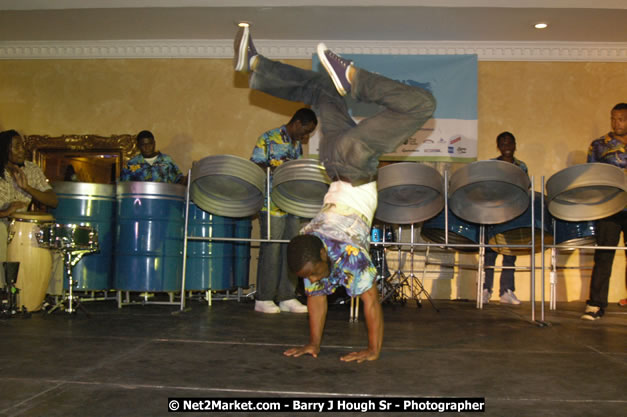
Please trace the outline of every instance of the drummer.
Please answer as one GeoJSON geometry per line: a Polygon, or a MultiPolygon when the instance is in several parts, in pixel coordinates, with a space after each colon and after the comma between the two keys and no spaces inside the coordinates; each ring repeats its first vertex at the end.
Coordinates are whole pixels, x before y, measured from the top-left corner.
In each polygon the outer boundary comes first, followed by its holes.
{"type": "MultiPolygon", "coordinates": [[[[289,274],[286,257],[286,245],[279,243],[261,243],[257,272],[257,289],[255,305],[255,311],[272,314],[282,312],[307,313],[307,307],[298,301],[295,297],[295,286],[289,274]]],[[[317,125],[316,113],[307,108],[301,108],[292,117],[288,123],[264,133],[258,138],[252,154],[251,160],[265,170],[269,167],[272,174],[277,167],[290,160],[300,159],[303,154],[302,145],[308,143],[310,135],[315,129],[317,125]]],[[[280,209],[272,201],[269,208],[270,214],[270,230],[272,239],[288,240],[297,235],[302,224],[303,218],[285,212],[280,209]]],[[[259,215],[261,235],[263,240],[267,237],[268,208],[266,203],[259,215]]]]}
{"type": "MultiPolygon", "coordinates": [[[[515,289],[514,269],[509,269],[515,267],[516,256],[508,255],[503,255],[502,266],[510,268],[502,269],[500,277],[499,294],[501,304],[509,304],[518,305],[520,302],[514,293],[515,289]]],[[[522,169],[528,176],[528,168],[524,162],[514,157],[516,146],[516,140],[512,133],[506,131],[499,134],[496,140],[498,149],[502,155],[492,159],[512,163],[522,169]]],[[[485,304],[489,303],[492,294],[494,274],[494,267],[498,253],[486,247],[485,256],[485,278],[482,295],[482,303],[485,304]]]]}
{"type": "MultiPolygon", "coordinates": [[[[24,160],[26,153],[23,139],[17,131],[13,130],[0,132],[0,262],[4,262],[6,258],[7,244],[7,230],[8,218],[17,212],[26,211],[31,202],[35,201],[48,207],[55,208],[58,203],[57,197],[42,170],[33,162],[24,160]]],[[[4,271],[0,267],[0,274],[4,276],[4,271]]]]}
{"type": "Polygon", "coordinates": [[[147,130],[140,131],[136,138],[136,143],[139,150],[140,154],[130,159],[122,170],[120,177],[120,181],[136,181],[157,182],[183,184],[186,182],[186,178],[170,156],[162,153],[156,149],[156,144],[154,136],[151,132],[147,130]]]}
{"type": "Polygon", "coordinates": [[[374,280],[377,273],[368,253],[368,237],[377,203],[376,171],[379,157],[384,153],[393,151],[419,129],[432,115],[435,109],[435,100],[428,91],[398,82],[353,66],[351,61],[342,58],[330,51],[322,44],[318,44],[318,55],[328,73],[327,75],[272,61],[258,54],[254,47],[247,26],[240,28],[234,46],[236,53],[235,68],[240,71],[251,70],[250,87],[290,101],[301,101],[310,105],[319,117],[322,129],[320,148],[321,160],[333,181],[325,197],[323,208],[303,230],[304,234],[293,239],[288,246],[288,262],[290,269],[305,279],[305,291],[308,297],[310,336],[308,345],[289,349],[283,353],[287,356],[299,356],[307,354],[317,357],[320,349],[327,311],[327,295],[331,294],[340,286],[345,286],[348,294],[362,298],[368,334],[368,349],[343,355],[340,360],[361,362],[379,359],[383,335],[383,317],[374,280]],[[363,120],[358,126],[352,119],[342,96],[350,93],[357,100],[377,103],[385,108],[382,112],[363,120]]]}
{"type": "MultiPolygon", "coordinates": [[[[607,163],[627,170],[627,103],[617,103],[611,111],[611,131],[605,135],[593,141],[588,150],[587,162],[607,163]]],[[[590,293],[584,313],[580,318],[586,320],[598,320],[603,316],[608,303],[609,284],[615,252],[615,250],[595,250],[593,270],[590,285],[590,293]]],[[[601,219],[596,222],[596,237],[598,246],[618,246],[621,230],[625,239],[627,236],[627,209],[607,218],[601,219]]]]}

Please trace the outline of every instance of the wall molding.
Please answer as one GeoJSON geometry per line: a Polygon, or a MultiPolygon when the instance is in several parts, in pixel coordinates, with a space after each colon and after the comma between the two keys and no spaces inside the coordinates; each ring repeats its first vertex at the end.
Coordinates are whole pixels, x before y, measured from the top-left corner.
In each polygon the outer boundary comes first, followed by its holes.
{"type": "MultiPolygon", "coordinates": [[[[627,62],[627,43],[561,42],[509,42],[439,41],[325,41],[328,46],[340,53],[351,54],[395,54],[434,55],[477,54],[480,61],[516,61],[627,62]]],[[[161,59],[184,58],[232,58],[233,54],[232,40],[113,40],[107,41],[96,40],[92,41],[0,41],[0,59],[6,60],[15,59],[161,59]]],[[[308,40],[300,41],[255,40],[255,44],[261,53],[271,58],[280,59],[309,59],[314,52],[317,42],[308,40]]]]}

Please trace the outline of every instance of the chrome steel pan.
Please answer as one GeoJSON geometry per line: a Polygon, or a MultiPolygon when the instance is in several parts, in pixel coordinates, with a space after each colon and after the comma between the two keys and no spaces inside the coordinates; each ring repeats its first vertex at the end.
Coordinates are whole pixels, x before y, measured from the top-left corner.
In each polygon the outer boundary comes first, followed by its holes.
{"type": "Polygon", "coordinates": [[[194,203],[203,210],[219,216],[239,218],[254,215],[264,206],[264,195],[265,173],[261,168],[251,161],[237,156],[229,155],[212,155],[193,163],[190,181],[190,196],[194,203]]]}
{"type": "Polygon", "coordinates": [[[277,168],[273,174],[271,198],[274,203],[285,212],[302,217],[309,218],[313,218],[318,212],[322,206],[324,197],[329,187],[331,181],[327,174],[325,169],[317,160],[311,159],[299,159],[285,162],[277,168]]]}
{"type": "Polygon", "coordinates": [[[529,194],[530,182],[528,176],[522,169],[511,163],[495,160],[473,162],[459,169],[450,177],[449,196],[449,206],[455,215],[469,222],[483,224],[496,224],[506,222],[522,214],[529,207],[529,194]]]}
{"type": "Polygon", "coordinates": [[[426,165],[412,162],[401,162],[385,166],[379,169],[377,182],[378,194],[378,205],[375,217],[384,222],[394,224],[409,224],[421,222],[437,215],[444,208],[444,185],[443,178],[437,170],[426,165]]]}
{"type": "Polygon", "coordinates": [[[623,210],[627,204],[627,191],[624,171],[620,168],[609,164],[599,163],[587,163],[569,167],[557,172],[547,181],[546,186],[548,202],[548,209],[553,216],[559,219],[569,221],[589,221],[608,217],[623,210]]]}

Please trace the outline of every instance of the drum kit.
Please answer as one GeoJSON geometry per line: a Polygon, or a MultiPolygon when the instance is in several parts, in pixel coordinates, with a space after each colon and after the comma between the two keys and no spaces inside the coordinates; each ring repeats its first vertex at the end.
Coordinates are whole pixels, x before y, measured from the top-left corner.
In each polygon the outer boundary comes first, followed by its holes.
{"type": "Polygon", "coordinates": [[[76,311],[74,304],[75,298],[72,293],[75,283],[72,278],[72,268],[83,256],[98,251],[98,240],[97,233],[92,227],[75,224],[60,224],[54,222],[54,218],[50,213],[36,212],[19,212],[12,215],[8,227],[7,264],[14,264],[13,269],[18,271],[15,286],[17,292],[16,307],[24,312],[33,312],[41,309],[45,298],[51,276],[52,264],[52,251],[60,251],[63,255],[68,279],[69,295],[65,296],[62,302],[53,307],[49,313],[63,306],[68,313],[72,313],[76,311]]]}

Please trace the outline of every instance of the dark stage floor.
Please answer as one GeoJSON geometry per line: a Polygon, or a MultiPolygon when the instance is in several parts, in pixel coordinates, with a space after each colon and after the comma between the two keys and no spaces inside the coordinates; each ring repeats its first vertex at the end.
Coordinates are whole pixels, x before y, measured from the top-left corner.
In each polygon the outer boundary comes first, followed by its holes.
{"type": "MultiPolygon", "coordinates": [[[[267,315],[254,312],[252,301],[215,301],[212,307],[194,300],[189,312],[179,313],[177,306],[133,305],[118,309],[114,301],[87,302],[90,317],[58,311],[51,315],[36,312],[30,319],[14,318],[0,321],[0,416],[169,416],[167,397],[268,397],[325,397],[329,398],[406,397],[485,397],[487,416],[627,416],[627,309],[613,305],[602,320],[588,323],[579,319],[584,303],[558,304],[558,312],[547,312],[546,319],[552,326],[542,328],[530,322],[530,303],[517,307],[488,304],[483,311],[476,310],[474,301],[436,301],[439,313],[427,302],[417,309],[414,302],[384,305],[385,333],[383,350],[379,361],[359,364],[339,362],[339,356],[367,344],[364,322],[348,323],[349,305],[330,305],[323,347],[319,357],[288,358],[281,354],[286,348],[306,342],[308,331],[307,316],[291,314],[267,315]]],[[[234,413],[229,415],[292,415],[296,413],[234,413]]],[[[366,415],[421,415],[416,413],[371,413],[366,415]]],[[[360,413],[336,414],[346,416],[360,413]]]]}

